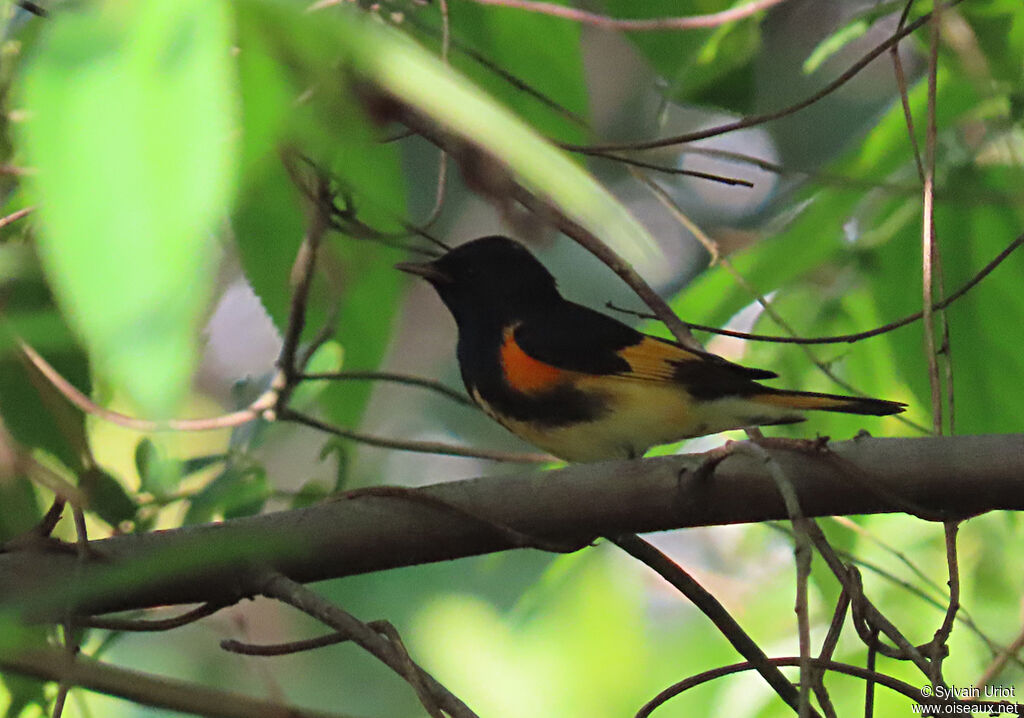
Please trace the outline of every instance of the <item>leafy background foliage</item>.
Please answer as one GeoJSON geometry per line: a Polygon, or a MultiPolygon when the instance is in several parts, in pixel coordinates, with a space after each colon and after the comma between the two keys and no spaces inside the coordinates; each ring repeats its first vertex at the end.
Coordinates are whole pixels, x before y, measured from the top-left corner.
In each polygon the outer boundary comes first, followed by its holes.
{"type": "MultiPolygon", "coordinates": [[[[289,270],[307,223],[303,202],[280,157],[295,149],[328,168],[347,191],[362,223],[391,232],[433,199],[436,156],[422,142],[386,143],[346,79],[352,72],[460,132],[527,177],[527,183],[630,257],[650,258],[651,237],[573,160],[538,141],[539,136],[579,143],[595,135],[473,58],[468,49],[577,116],[587,117],[602,79],[588,72],[588,54],[609,49],[593,31],[557,18],[451,0],[451,64],[440,63],[441,3],[385,6],[374,20],[351,6],[302,15],[290,4],[253,0],[235,2],[57,3],[46,20],[5,7],[2,149],[4,166],[31,170],[0,175],[4,215],[34,204],[37,216],[0,230],[0,299],[6,322],[74,384],[102,404],[153,418],[236,408],[194,380],[219,267],[235,263],[278,331],[287,325],[289,270]]],[[[388,617],[402,632],[416,657],[484,716],[627,715],[673,680],[737,658],[704,620],[639,567],[603,547],[560,559],[520,552],[346,579],[323,590],[363,619],[388,617]]],[[[711,218],[710,233],[742,232],[729,260],[803,336],[831,335],[870,328],[920,308],[920,196],[902,110],[893,89],[851,121],[848,96],[770,126],[790,173],[751,219],[711,218]]],[[[90,495],[90,536],[228,518],[310,502],[343,486],[359,483],[424,483],[483,472],[481,464],[388,455],[263,423],[209,436],[142,436],[80,418],[22,361],[9,333],[0,338],[0,418],[14,440],[90,495]]],[[[938,92],[939,157],[937,226],[947,290],[959,287],[1021,231],[1024,14],[1018,0],[969,0],[953,11],[961,33],[941,47],[938,92]]],[[[818,88],[849,64],[900,7],[845,8],[812,44],[794,36],[802,5],[793,0],[767,16],[704,31],[635,33],[618,40],[642,70],[626,81],[647,91],[646,101],[626,92],[605,132],[634,137],[661,131],[649,96],[730,116],[778,108],[818,88]]],[[[223,635],[283,641],[308,628],[259,603],[180,631],[158,644],[149,637],[88,634],[84,650],[120,663],[259,694],[279,685],[297,703],[374,716],[413,714],[415,697],[349,645],[277,660],[254,671],[215,650],[223,635]]],[[[398,365],[454,381],[447,318],[424,307],[390,266],[405,254],[377,243],[334,234],[327,248],[328,279],[314,287],[310,335],[338,308],[335,337],[314,360],[320,370],[398,365]]],[[[958,433],[1019,431],[1023,256],[1014,256],[949,311],[958,433]]],[[[681,531],[658,542],[698,575],[773,654],[796,654],[789,540],[770,526],[681,531]]],[[[908,635],[926,641],[940,622],[946,593],[941,529],[903,516],[878,516],[825,525],[835,544],[863,560],[867,589],[908,635]]],[[[1022,530],[1017,516],[992,514],[967,523],[960,540],[965,607],[979,630],[1002,645],[1020,629],[1022,530]]],[[[433,432],[467,441],[513,443],[477,416],[397,389],[341,383],[304,388],[302,403],[342,426],[433,432]]],[[[865,342],[812,348],[814,354],[859,390],[912,404],[908,419],[930,425],[920,323],[865,342]]],[[[661,708],[661,715],[786,715],[786,709],[752,676],[716,682],[661,708]]],[[[707,268],[668,298],[685,320],[724,326],[753,301],[720,265],[707,268]]],[[[0,479],[0,539],[14,537],[38,520],[52,495],[25,475],[0,479]]],[[[752,343],[734,356],[752,365],[773,367],[790,387],[836,391],[796,347],[752,343]]],[[[977,632],[958,624],[946,673],[957,686],[973,682],[992,658],[977,632]]],[[[35,682],[3,675],[0,700],[8,716],[39,715],[54,693],[35,682]]],[[[610,15],[653,17],[722,10],[726,2],[607,2],[610,15]]],[[[611,274],[553,251],[545,255],[564,271],[586,271],[596,305],[615,291],[611,274]]],[[[923,141],[926,91],[920,71],[925,42],[916,36],[903,43],[917,67],[908,97],[923,141]]],[[[779,434],[849,436],[864,425],[860,418],[824,416],[779,434]]],[[[823,635],[838,588],[815,566],[814,635],[823,635]]],[[[461,239],[474,235],[457,213],[472,203],[456,178],[441,229],[461,239]]],[[[90,695],[66,708],[85,716],[139,713],[126,703],[90,695]]],[[[837,706],[857,706],[863,685],[839,677],[829,682],[837,706]]],[[[270,380],[267,375],[239,376],[237,407],[249,402],[270,380]]],[[[43,628],[25,632],[0,615],[3,640],[44,641],[43,628]]],[[[871,424],[875,434],[916,435],[917,429],[890,418],[871,424]]],[[[881,693],[876,714],[907,710],[904,700],[881,693]]],[[[836,658],[862,663],[862,646],[845,640],[836,658]]],[[[996,683],[1021,686],[1021,665],[1011,663],[996,683]]],[[[772,319],[761,315],[754,331],[780,333],[772,319]]],[[[885,57],[873,65],[876,77],[892,75],[885,57]]]]}

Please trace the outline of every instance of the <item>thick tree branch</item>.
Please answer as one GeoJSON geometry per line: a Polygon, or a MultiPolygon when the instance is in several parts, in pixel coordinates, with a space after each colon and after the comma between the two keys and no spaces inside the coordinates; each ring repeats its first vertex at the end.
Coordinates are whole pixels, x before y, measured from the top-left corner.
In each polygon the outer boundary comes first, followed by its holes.
{"type": "MultiPolygon", "coordinates": [[[[763,463],[740,454],[726,458],[709,478],[694,475],[702,456],[694,455],[572,466],[561,470],[472,479],[424,487],[423,492],[481,518],[463,521],[448,511],[384,496],[355,496],[304,509],[141,535],[128,535],[90,542],[91,558],[79,568],[81,581],[69,586],[75,553],[35,548],[0,554],[0,603],[42,619],[60,618],[66,605],[83,615],[169,604],[236,601],[244,595],[254,570],[274,569],[296,581],[307,582],[511,549],[510,538],[487,524],[487,520],[548,541],[579,541],[603,535],[789,518],[785,506],[763,463]]],[[[805,516],[897,512],[909,504],[925,508],[938,518],[995,510],[1024,510],[1024,434],[903,439],[862,439],[831,444],[834,454],[773,450],[769,451],[792,482],[805,516]]]]}

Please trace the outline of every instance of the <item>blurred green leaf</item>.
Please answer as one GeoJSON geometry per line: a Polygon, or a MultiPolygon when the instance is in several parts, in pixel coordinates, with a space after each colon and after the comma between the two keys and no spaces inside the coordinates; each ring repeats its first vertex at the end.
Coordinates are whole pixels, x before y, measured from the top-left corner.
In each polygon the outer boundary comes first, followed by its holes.
{"type": "Polygon", "coordinates": [[[171,494],[177,487],[182,477],[180,462],[166,457],[156,444],[150,438],[142,438],[136,446],[134,457],[136,469],[141,481],[141,489],[159,498],[164,498],[171,494]]]}
{"type": "MultiPolygon", "coordinates": [[[[755,97],[753,61],[760,46],[761,36],[758,21],[749,19],[722,25],[716,28],[660,32],[633,32],[626,35],[665,81],[665,95],[676,101],[710,105],[735,112],[746,113],[752,110],[755,97]]],[[[683,5],[675,0],[650,0],[640,3],[623,0],[604,0],[603,4],[611,14],[619,17],[640,18],[668,17],[712,13],[728,9],[736,3],[719,0],[704,0],[683,5]]]]}
{"type": "Polygon", "coordinates": [[[803,63],[803,70],[806,75],[814,72],[826,61],[849,43],[861,37],[867,32],[869,25],[865,19],[858,18],[842,27],[820,42],[803,63]]]}
{"type": "Polygon", "coordinates": [[[350,461],[349,453],[350,449],[347,442],[340,439],[333,438],[324,443],[319,454],[320,461],[325,462],[334,458],[337,468],[334,485],[330,490],[331,494],[341,492],[347,484],[350,461]]]}
{"type": "MultiPolygon", "coordinates": [[[[351,203],[358,221],[389,231],[399,228],[398,219],[406,215],[405,183],[396,146],[381,143],[352,95],[339,91],[336,81],[324,82],[295,109],[294,100],[334,67],[324,59],[340,53],[335,35],[323,33],[337,21],[319,25],[311,32],[306,20],[288,13],[283,21],[275,13],[260,13],[274,4],[251,3],[241,15],[250,56],[273,51],[285,53],[294,60],[286,78],[273,73],[266,79],[275,87],[270,97],[246,102],[248,123],[250,106],[265,117],[286,116],[287,120],[257,120],[273,130],[258,135],[265,148],[251,151],[266,158],[248,184],[235,218],[236,235],[246,276],[281,331],[285,328],[292,294],[287,275],[305,230],[303,201],[272,148],[280,144],[294,145],[337,179],[345,195],[338,200],[351,203]],[[311,48],[325,48],[318,57],[311,48]]],[[[404,257],[399,251],[369,242],[342,237],[328,241],[321,265],[330,274],[330,282],[314,284],[306,325],[312,333],[320,329],[332,304],[339,303],[340,311],[335,328],[336,343],[324,348],[316,361],[326,361],[322,372],[340,369],[340,356],[328,357],[343,350],[347,367],[368,368],[377,366],[390,339],[391,321],[398,304],[402,282],[392,265],[404,257]]],[[[332,420],[350,426],[357,425],[373,387],[319,383],[299,388],[295,400],[304,404],[319,396],[332,420]]],[[[251,59],[242,77],[251,76],[245,85],[254,96],[260,96],[262,61],[251,59]]]]}
{"type": "Polygon", "coordinates": [[[446,685],[485,715],[498,717],[575,715],[608,716],[628,714],[643,702],[649,656],[641,613],[635,609],[643,600],[638,574],[620,571],[607,551],[591,551],[574,570],[574,580],[563,582],[548,594],[546,602],[524,620],[504,621],[494,607],[478,598],[462,594],[442,595],[420,612],[409,641],[430,668],[448,677],[446,685]],[[472,654],[473,662],[459,659],[472,654]],[[590,676],[587,681],[576,680],[581,675],[590,676]]]}
{"type": "MultiPolygon", "coordinates": [[[[612,195],[566,154],[553,148],[542,137],[455,72],[406,37],[347,8],[339,12],[297,16],[290,11],[280,12],[289,6],[270,0],[249,0],[244,7],[265,14],[267,23],[283,34],[282,28],[301,27],[308,42],[321,43],[320,37],[334,37],[334,45],[346,51],[354,73],[386,95],[394,96],[413,110],[434,121],[449,132],[472,143],[502,163],[529,191],[550,201],[573,220],[592,231],[634,262],[657,254],[657,246],[652,237],[612,195]]],[[[367,177],[374,173],[361,164],[360,169],[367,177]]]]}
{"type": "Polygon", "coordinates": [[[150,415],[167,416],[187,389],[195,358],[194,337],[207,299],[217,251],[210,237],[231,196],[235,145],[230,136],[234,117],[228,8],[225,3],[196,0],[156,0],[144,3],[107,2],[88,10],[54,16],[24,78],[24,103],[31,116],[21,137],[28,161],[39,170],[32,180],[34,199],[41,203],[40,250],[47,273],[64,309],[83,338],[98,369],[150,415]]]}
{"type": "Polygon", "coordinates": [[[19,718],[26,713],[26,709],[32,707],[38,715],[45,715],[49,702],[45,694],[46,682],[38,679],[24,677],[11,673],[0,676],[0,681],[8,695],[7,710],[3,713],[4,718],[19,718]]]}
{"type": "MultiPolygon", "coordinates": [[[[798,216],[777,236],[763,240],[729,257],[731,264],[759,293],[765,295],[793,281],[843,250],[843,223],[858,199],[857,194],[836,192],[828,194],[822,193],[809,200],[798,216]]],[[[720,326],[725,324],[736,312],[756,300],[750,291],[736,282],[730,272],[719,266],[707,270],[671,302],[673,309],[685,320],[720,326]]]]}
{"type": "Polygon", "coordinates": [[[226,461],[230,458],[228,454],[215,454],[203,456],[194,457],[184,460],[181,464],[180,469],[183,476],[187,476],[201,471],[213,465],[226,461]]]}
{"type": "MultiPolygon", "coordinates": [[[[57,393],[20,356],[10,356],[0,360],[0,413],[7,428],[16,440],[26,449],[39,448],[53,456],[72,471],[78,471],[82,466],[83,450],[86,445],[83,430],[83,414],[60,397],[51,395],[45,402],[40,391],[57,393]]],[[[87,391],[90,384],[85,359],[80,353],[48,354],[47,359],[56,370],[79,388],[87,391]]],[[[59,322],[57,328],[64,328],[59,322]]]]}
{"type": "MultiPolygon", "coordinates": [[[[291,295],[288,277],[304,232],[303,214],[298,193],[277,157],[261,164],[260,170],[253,173],[238,201],[232,221],[241,262],[247,279],[267,312],[281,331],[286,326],[291,295]]],[[[323,320],[324,312],[315,302],[310,308],[309,323],[314,325],[323,320]]]]}
{"type": "Polygon", "coordinates": [[[42,517],[34,485],[27,478],[20,476],[12,476],[0,479],[0,539],[0,544],[31,529],[42,517]]]}
{"type": "MultiPolygon", "coordinates": [[[[337,372],[342,369],[345,353],[341,345],[335,341],[328,341],[318,348],[310,358],[306,369],[307,373],[330,373],[337,372]]],[[[329,382],[321,381],[307,381],[299,385],[296,389],[289,404],[296,409],[301,410],[308,408],[322,395],[325,389],[329,386],[329,382]]]]}
{"type": "MultiPolygon", "coordinates": [[[[548,107],[504,77],[459,51],[458,42],[464,43],[499,68],[581,118],[587,117],[588,105],[579,24],[540,13],[527,12],[514,8],[487,7],[470,3],[462,3],[450,16],[452,37],[457,41],[450,54],[452,65],[545,136],[569,142],[582,142],[585,138],[585,129],[548,107]],[[530,38],[531,52],[522,52],[523,38],[530,38]]],[[[416,17],[429,12],[434,17],[434,27],[440,23],[438,4],[434,3],[419,12],[416,17]]]]}
{"type": "Polygon", "coordinates": [[[303,484],[298,491],[294,495],[289,505],[289,509],[299,509],[314,505],[319,503],[332,494],[331,490],[327,483],[317,479],[311,479],[303,484]]]}
{"type": "MultiPolygon", "coordinates": [[[[380,366],[390,341],[401,297],[401,288],[407,283],[392,266],[401,256],[389,248],[348,243],[338,248],[345,279],[344,297],[338,322],[337,339],[345,349],[345,364],[347,368],[358,369],[380,366]]],[[[330,382],[323,390],[323,404],[328,415],[335,422],[348,427],[357,425],[373,389],[373,382],[330,382]]]]}
{"type": "MultiPolygon", "coordinates": [[[[994,79],[1004,84],[1002,89],[1019,92],[1024,75],[1024,63],[1020,62],[1024,54],[1024,17],[1021,12],[1020,4],[1012,0],[997,0],[981,3],[970,3],[959,10],[972,28],[979,53],[972,58],[974,66],[964,67],[969,73],[977,70],[977,58],[981,57],[994,79]]],[[[961,55],[960,60],[968,59],[961,55]]]]}
{"type": "Polygon", "coordinates": [[[0,331],[0,413],[7,428],[18,442],[28,449],[40,448],[56,458],[72,471],[80,470],[88,450],[83,413],[71,404],[27,358],[18,345],[19,338],[36,350],[66,380],[85,394],[90,393],[91,381],[85,356],[78,348],[70,331],[55,308],[50,290],[43,281],[34,252],[24,245],[0,245],[8,262],[1,270],[10,270],[6,277],[0,272],[0,301],[5,321],[4,331],[0,331]]]}
{"type": "MultiPolygon", "coordinates": [[[[49,704],[45,689],[48,684],[44,681],[8,672],[0,673],[0,706],[4,705],[2,699],[7,698],[6,710],[2,714],[4,718],[20,718],[27,715],[46,715],[49,704]]],[[[11,655],[23,650],[29,646],[37,646],[41,647],[46,645],[48,628],[40,625],[28,625],[8,612],[0,614],[0,653],[11,655]]]]}
{"type": "Polygon", "coordinates": [[[138,507],[135,501],[119,480],[101,468],[93,467],[82,480],[83,486],[88,486],[89,509],[93,511],[102,519],[116,529],[125,521],[134,521],[138,507]]]}
{"type": "Polygon", "coordinates": [[[183,521],[184,525],[209,522],[220,516],[226,519],[250,516],[259,513],[272,493],[265,471],[261,467],[230,465],[203,489],[189,498],[189,507],[183,521]]]}

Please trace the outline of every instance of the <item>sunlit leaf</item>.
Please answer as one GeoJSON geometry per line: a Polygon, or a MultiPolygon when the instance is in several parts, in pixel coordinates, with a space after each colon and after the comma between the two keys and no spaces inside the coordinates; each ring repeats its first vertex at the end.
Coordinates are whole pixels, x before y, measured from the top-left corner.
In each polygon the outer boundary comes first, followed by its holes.
{"type": "Polygon", "coordinates": [[[39,244],[45,268],[64,310],[84,340],[99,371],[152,415],[167,415],[186,391],[195,358],[194,336],[209,294],[209,283],[218,253],[211,237],[231,195],[235,150],[230,134],[235,113],[230,56],[229,14],[226,4],[196,0],[157,0],[145,3],[108,2],[79,13],[63,13],[53,19],[25,77],[24,103],[31,116],[22,133],[27,158],[39,171],[32,179],[42,223],[39,244]]]}

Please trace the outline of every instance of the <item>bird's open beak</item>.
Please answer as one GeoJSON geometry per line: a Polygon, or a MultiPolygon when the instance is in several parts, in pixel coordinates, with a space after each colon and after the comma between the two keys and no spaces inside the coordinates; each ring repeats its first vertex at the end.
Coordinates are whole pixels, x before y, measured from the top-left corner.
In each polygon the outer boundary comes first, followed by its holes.
{"type": "Polygon", "coordinates": [[[401,271],[420,276],[433,283],[437,283],[446,284],[452,281],[451,277],[437,268],[433,263],[402,262],[395,265],[395,268],[401,271]]]}

